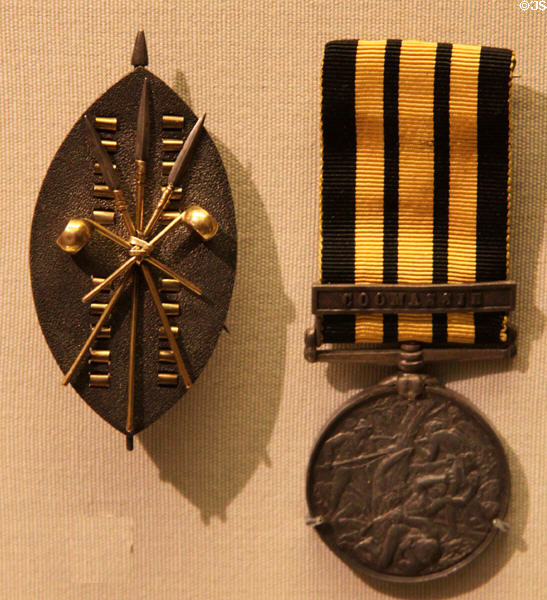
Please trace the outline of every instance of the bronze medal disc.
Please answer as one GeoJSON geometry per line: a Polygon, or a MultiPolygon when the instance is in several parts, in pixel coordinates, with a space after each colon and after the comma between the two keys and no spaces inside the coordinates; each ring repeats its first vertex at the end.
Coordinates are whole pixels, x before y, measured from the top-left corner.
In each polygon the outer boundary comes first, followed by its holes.
{"type": "Polygon", "coordinates": [[[338,556],[359,573],[394,581],[424,581],[448,575],[467,564],[492,541],[507,511],[510,489],[509,469],[501,443],[490,426],[465,399],[430,379],[420,379],[420,391],[408,394],[404,384],[409,375],[401,374],[360,394],[339,410],[321,434],[310,459],[307,482],[307,498],[312,521],[322,539],[338,556]]]}

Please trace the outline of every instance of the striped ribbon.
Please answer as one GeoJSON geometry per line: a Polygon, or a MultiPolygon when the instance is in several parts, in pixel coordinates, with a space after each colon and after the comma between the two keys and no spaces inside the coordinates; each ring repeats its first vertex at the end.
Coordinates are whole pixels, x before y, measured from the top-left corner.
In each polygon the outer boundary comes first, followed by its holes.
{"type": "MultiPolygon", "coordinates": [[[[511,50],[486,47],[401,40],[373,41],[347,40],[328,42],[324,53],[322,106],[323,158],[321,236],[321,283],[390,284],[458,283],[504,280],[507,274],[509,197],[509,100],[514,59],[511,50]]],[[[494,343],[506,340],[506,315],[502,313],[450,313],[446,314],[403,314],[331,315],[323,317],[323,340],[336,343],[357,342],[389,343],[413,340],[438,345],[449,343],[494,343]]]]}

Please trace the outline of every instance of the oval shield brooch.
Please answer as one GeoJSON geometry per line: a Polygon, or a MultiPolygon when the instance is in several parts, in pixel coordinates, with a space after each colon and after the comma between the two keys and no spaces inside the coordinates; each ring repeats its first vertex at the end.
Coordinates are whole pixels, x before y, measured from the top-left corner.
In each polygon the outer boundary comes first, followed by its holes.
{"type": "Polygon", "coordinates": [[[233,287],[236,263],[236,222],[229,184],[219,153],[204,127],[205,114],[198,119],[185,102],[167,85],[147,69],[148,55],[143,31],[138,33],[132,57],[133,71],[119,81],[90,106],[72,128],[53,159],[39,193],[32,224],[30,255],[32,287],[37,314],[44,336],[64,376],[63,383],[71,385],[93,410],[126,436],[128,449],[133,449],[133,436],[153,423],[182,397],[203,370],[223,329],[233,287]]]}

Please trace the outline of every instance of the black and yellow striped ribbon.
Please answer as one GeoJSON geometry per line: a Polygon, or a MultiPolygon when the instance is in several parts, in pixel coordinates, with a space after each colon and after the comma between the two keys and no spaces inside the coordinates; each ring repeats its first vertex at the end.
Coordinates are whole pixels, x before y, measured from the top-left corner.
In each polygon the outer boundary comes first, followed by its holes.
{"type": "MultiPolygon", "coordinates": [[[[505,280],[507,268],[509,198],[509,99],[514,58],[510,50],[486,47],[401,40],[373,41],[347,40],[330,42],[325,49],[322,104],[323,158],[321,234],[321,283],[392,284],[457,283],[505,280]]],[[[329,315],[323,317],[323,341],[388,343],[412,340],[441,345],[447,343],[494,343],[506,340],[505,313],[404,314],[329,315]]]]}

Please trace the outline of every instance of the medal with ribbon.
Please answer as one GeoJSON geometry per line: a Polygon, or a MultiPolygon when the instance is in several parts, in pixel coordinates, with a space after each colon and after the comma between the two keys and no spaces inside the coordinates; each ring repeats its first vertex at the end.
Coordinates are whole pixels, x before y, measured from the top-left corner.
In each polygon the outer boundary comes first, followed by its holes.
{"type": "Polygon", "coordinates": [[[515,353],[514,334],[506,322],[515,302],[515,285],[507,279],[510,200],[510,133],[509,104],[514,56],[509,49],[404,40],[371,41],[343,40],[328,43],[325,50],[322,87],[323,163],[321,217],[321,281],[311,289],[315,327],[306,333],[306,358],[310,361],[345,361],[398,366],[398,373],[350,399],[324,428],[313,451],[308,471],[307,492],[311,523],[328,546],[349,565],[363,573],[397,581],[426,580],[447,575],[473,560],[503,527],[509,498],[509,471],[502,446],[491,427],[470,403],[424,372],[427,362],[510,358],[515,353]]]}

